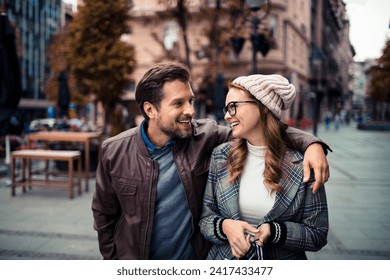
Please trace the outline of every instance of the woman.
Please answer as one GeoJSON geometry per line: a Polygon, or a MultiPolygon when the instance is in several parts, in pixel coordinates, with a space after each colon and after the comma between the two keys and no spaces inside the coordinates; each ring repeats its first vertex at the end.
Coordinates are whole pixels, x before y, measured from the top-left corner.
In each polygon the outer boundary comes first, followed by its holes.
{"type": "Polygon", "coordinates": [[[307,259],[305,251],[317,251],[327,244],[328,215],[325,191],[323,186],[314,194],[310,188],[313,178],[307,184],[303,183],[303,169],[302,165],[303,155],[295,149],[286,132],[287,125],[281,122],[281,111],[289,108],[295,97],[295,88],[283,76],[275,75],[253,75],[236,78],[231,84],[226,98],[225,119],[229,122],[235,141],[222,144],[214,149],[211,160],[208,179],[203,202],[203,211],[200,224],[202,234],[213,243],[207,259],[307,259]]]}

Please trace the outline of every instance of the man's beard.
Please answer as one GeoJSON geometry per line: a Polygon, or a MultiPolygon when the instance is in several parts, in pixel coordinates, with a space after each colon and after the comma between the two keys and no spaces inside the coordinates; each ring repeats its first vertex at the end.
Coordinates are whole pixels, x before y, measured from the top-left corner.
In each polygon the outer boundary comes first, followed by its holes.
{"type": "Polygon", "coordinates": [[[182,131],[177,127],[173,129],[168,128],[162,125],[161,124],[159,120],[158,119],[157,124],[158,128],[167,136],[171,139],[180,138],[182,138],[181,139],[190,137],[192,133],[192,130],[189,130],[184,132],[182,131]]]}

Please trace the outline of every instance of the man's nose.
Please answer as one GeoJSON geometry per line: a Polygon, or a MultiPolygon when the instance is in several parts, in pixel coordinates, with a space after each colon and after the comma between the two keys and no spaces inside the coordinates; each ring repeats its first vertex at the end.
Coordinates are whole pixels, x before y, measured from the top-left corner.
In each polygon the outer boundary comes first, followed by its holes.
{"type": "Polygon", "coordinates": [[[193,105],[189,103],[185,108],[184,113],[187,115],[193,116],[195,113],[194,107],[193,105]]]}

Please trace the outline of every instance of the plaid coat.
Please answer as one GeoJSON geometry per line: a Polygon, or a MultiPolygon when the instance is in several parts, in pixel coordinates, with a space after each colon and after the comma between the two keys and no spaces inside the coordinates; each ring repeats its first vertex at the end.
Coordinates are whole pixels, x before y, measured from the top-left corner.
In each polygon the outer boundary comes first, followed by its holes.
{"type": "MultiPolygon", "coordinates": [[[[282,166],[283,174],[280,184],[284,191],[276,193],[275,203],[267,215],[262,218],[260,224],[272,221],[285,223],[287,230],[287,238],[285,244],[280,246],[266,244],[263,248],[263,259],[307,259],[305,251],[317,251],[326,245],[328,229],[328,213],[326,196],[324,186],[314,195],[309,187],[313,181],[313,175],[308,184],[303,182],[303,155],[299,152],[287,149],[282,166]]],[[[232,143],[224,143],[214,149],[211,159],[207,184],[203,201],[203,210],[200,222],[201,231],[205,238],[213,243],[207,259],[231,259],[233,256],[228,242],[217,238],[214,219],[226,218],[240,220],[238,200],[239,194],[239,178],[231,184],[228,183],[229,175],[227,167],[227,156],[232,143]]]]}

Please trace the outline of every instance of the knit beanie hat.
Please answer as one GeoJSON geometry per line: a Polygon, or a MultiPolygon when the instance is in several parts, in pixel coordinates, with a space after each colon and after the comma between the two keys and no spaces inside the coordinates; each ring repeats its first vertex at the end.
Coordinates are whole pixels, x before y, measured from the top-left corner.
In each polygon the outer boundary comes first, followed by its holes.
{"type": "Polygon", "coordinates": [[[290,84],[288,80],[284,77],[280,75],[274,74],[270,75],[266,75],[254,74],[256,75],[242,76],[234,79],[232,83],[239,85],[245,88],[251,94],[270,110],[272,111],[277,118],[281,119],[281,111],[289,108],[294,100],[296,93],[294,85],[290,84]]]}

